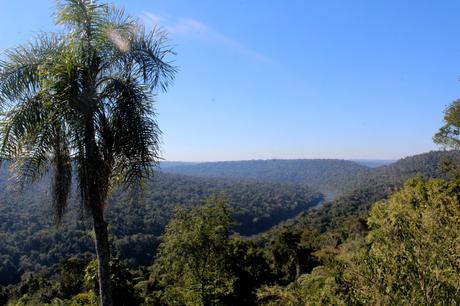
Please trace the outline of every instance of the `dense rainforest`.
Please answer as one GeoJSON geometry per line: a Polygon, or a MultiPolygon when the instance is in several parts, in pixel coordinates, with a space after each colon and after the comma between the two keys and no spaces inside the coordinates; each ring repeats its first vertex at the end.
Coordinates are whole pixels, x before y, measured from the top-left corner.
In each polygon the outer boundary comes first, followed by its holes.
{"type": "MultiPolygon", "coordinates": [[[[282,221],[318,204],[322,199],[321,195],[306,187],[258,182],[238,182],[224,179],[214,180],[159,173],[145,190],[137,196],[120,190],[113,194],[109,203],[108,218],[111,222],[110,232],[112,233],[115,256],[134,266],[149,265],[153,262],[155,251],[160,238],[176,207],[188,208],[204,202],[206,198],[214,194],[224,194],[229,197],[234,217],[234,230],[244,235],[259,233],[282,221]]],[[[84,212],[78,208],[78,203],[74,200],[68,213],[58,228],[54,225],[54,221],[48,217],[51,207],[47,181],[28,187],[24,194],[7,185],[8,173],[4,167],[1,177],[0,220],[0,252],[5,263],[0,269],[0,283],[4,285],[20,281],[21,274],[47,268],[53,268],[62,257],[79,256],[89,258],[93,248],[90,232],[90,227],[84,219],[84,212]]]]}
{"type": "MultiPolygon", "coordinates": [[[[324,287],[327,280],[337,273],[337,262],[346,247],[364,239],[371,228],[367,221],[372,203],[387,199],[403,187],[406,180],[419,176],[411,186],[439,184],[425,180],[448,178],[450,168],[460,157],[456,151],[439,151],[408,157],[389,165],[370,169],[355,165],[347,183],[343,174],[344,165],[349,166],[350,162],[324,160],[324,166],[315,160],[310,172],[307,167],[293,167],[288,171],[280,170],[280,177],[291,174],[292,178],[283,184],[273,178],[274,169],[266,175],[248,178],[238,174],[241,168],[237,165],[228,176],[210,177],[173,174],[169,169],[158,172],[151,183],[135,193],[119,189],[110,196],[107,214],[110,221],[111,243],[115,258],[112,263],[117,283],[119,305],[202,304],[248,305],[255,304],[295,305],[304,303],[303,286],[324,287]],[[322,193],[299,182],[315,179],[316,169],[322,168],[332,175],[335,166],[343,184],[337,184],[336,197],[331,201],[324,201],[322,193]],[[207,290],[192,289],[202,287],[207,290]]],[[[58,227],[49,217],[50,203],[47,178],[23,190],[11,183],[6,165],[1,170],[0,181],[1,187],[0,280],[4,302],[27,305],[53,303],[75,305],[97,303],[92,231],[86,220],[84,211],[79,209],[74,195],[70,209],[58,227]]],[[[283,161],[266,161],[270,168],[283,161]]],[[[304,159],[288,163],[309,164],[304,159]]],[[[328,185],[319,190],[330,190],[328,185]]]]}

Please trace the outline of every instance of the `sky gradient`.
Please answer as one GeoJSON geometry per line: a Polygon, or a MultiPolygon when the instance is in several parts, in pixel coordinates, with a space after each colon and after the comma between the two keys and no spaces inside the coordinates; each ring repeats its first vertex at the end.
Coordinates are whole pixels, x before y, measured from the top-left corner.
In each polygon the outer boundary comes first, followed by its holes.
{"type": "MultiPolygon", "coordinates": [[[[168,93],[157,95],[156,109],[162,132],[162,156],[168,160],[198,161],[289,158],[395,159],[436,149],[431,137],[442,124],[443,109],[452,101],[460,97],[460,31],[458,16],[460,1],[284,1],[248,0],[237,1],[118,0],[113,2],[146,24],[147,29],[158,23],[169,32],[170,41],[177,53],[174,64],[180,68],[175,81],[168,93]]],[[[0,0],[2,7],[0,14],[0,52],[30,40],[37,32],[53,30],[54,0],[28,0],[14,1],[0,0]]]]}

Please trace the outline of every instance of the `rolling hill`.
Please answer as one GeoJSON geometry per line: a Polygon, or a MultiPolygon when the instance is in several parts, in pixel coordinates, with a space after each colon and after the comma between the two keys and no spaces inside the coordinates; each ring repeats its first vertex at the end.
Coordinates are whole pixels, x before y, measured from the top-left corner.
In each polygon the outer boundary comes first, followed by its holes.
{"type": "MultiPolygon", "coordinates": [[[[115,256],[134,266],[150,265],[153,261],[163,230],[177,207],[186,208],[203,203],[204,199],[213,194],[225,194],[230,200],[236,222],[234,230],[244,235],[254,235],[265,231],[279,223],[299,215],[287,223],[291,227],[313,226],[322,231],[339,229],[348,217],[365,214],[373,203],[387,197],[396,189],[400,188],[407,179],[417,175],[428,177],[447,177],[443,164],[446,159],[460,161],[460,153],[451,151],[442,151],[412,156],[383,167],[371,168],[360,166],[352,162],[328,160],[264,161],[253,161],[198,164],[175,164],[159,173],[140,196],[134,197],[121,190],[115,192],[109,202],[107,213],[115,256]],[[308,181],[322,191],[331,189],[339,194],[336,198],[315,209],[309,209],[323,202],[322,194],[306,186],[308,181]],[[175,171],[183,174],[169,173],[175,171]],[[190,174],[200,175],[195,177],[190,174]]],[[[3,166],[0,171],[0,263],[0,285],[18,282],[23,274],[30,272],[53,273],[61,259],[75,256],[88,259],[95,256],[90,224],[84,219],[75,196],[61,225],[56,227],[50,214],[49,180],[45,179],[40,183],[27,187],[25,191],[20,193],[10,190],[7,170],[3,166]]]]}
{"type": "Polygon", "coordinates": [[[326,198],[331,199],[345,189],[353,187],[354,181],[360,177],[364,177],[371,173],[372,169],[354,162],[345,160],[323,159],[311,159],[281,160],[275,159],[273,160],[256,160],[240,161],[212,162],[176,165],[167,165],[162,167],[163,171],[173,173],[203,177],[216,178],[227,178],[253,180],[286,184],[287,183],[308,186],[324,194],[326,198]]]}
{"type": "Polygon", "coordinates": [[[305,212],[296,219],[289,222],[298,226],[313,226],[323,231],[341,228],[345,220],[351,216],[366,216],[370,208],[375,202],[388,198],[394,191],[399,189],[403,186],[405,181],[416,176],[420,176],[427,179],[432,178],[447,178],[449,175],[447,168],[448,163],[460,164],[460,152],[456,151],[435,151],[408,157],[401,159],[396,162],[386,166],[375,168],[365,176],[358,178],[354,183],[354,187],[347,189],[340,196],[333,200],[323,204],[321,207],[305,212]]]}

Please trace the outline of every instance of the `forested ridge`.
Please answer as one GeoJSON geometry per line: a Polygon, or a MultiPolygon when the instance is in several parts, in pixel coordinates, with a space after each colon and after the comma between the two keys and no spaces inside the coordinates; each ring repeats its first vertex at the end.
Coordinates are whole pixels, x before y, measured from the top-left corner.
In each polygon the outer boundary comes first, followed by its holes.
{"type": "Polygon", "coordinates": [[[216,178],[223,177],[240,179],[257,180],[270,182],[300,184],[308,186],[325,194],[328,198],[332,198],[347,188],[354,186],[355,181],[361,177],[366,177],[373,170],[356,162],[334,159],[300,159],[288,160],[275,159],[271,160],[258,160],[238,161],[216,162],[185,164],[167,164],[163,167],[164,171],[168,172],[198,176],[216,178]]]}
{"type": "MultiPolygon", "coordinates": [[[[439,151],[408,157],[390,165],[368,170],[353,178],[353,184],[334,200],[308,211],[322,200],[321,194],[304,185],[271,183],[263,179],[209,178],[158,172],[153,180],[141,193],[135,194],[120,190],[111,195],[107,214],[111,224],[112,246],[115,257],[122,261],[124,269],[141,269],[139,277],[149,284],[153,281],[158,292],[162,295],[161,283],[143,269],[155,263],[158,255],[156,250],[162,241],[162,235],[176,208],[188,210],[202,206],[211,195],[229,198],[228,207],[233,219],[228,228],[229,233],[239,233],[244,235],[261,234],[249,239],[232,239],[229,243],[250,253],[237,256],[254,256],[257,263],[263,271],[263,276],[246,275],[247,281],[253,282],[250,292],[237,294],[256,303],[256,289],[261,286],[288,284],[320,264],[320,258],[312,255],[326,244],[340,244],[351,237],[363,235],[367,230],[366,221],[371,204],[386,198],[401,188],[406,180],[417,175],[424,178],[447,178],[446,168],[460,156],[456,151],[439,151]],[[302,211],[306,210],[292,221],[287,220],[302,211]],[[285,220],[289,221],[269,229],[274,225],[285,220]]],[[[72,204],[61,225],[57,228],[51,219],[42,217],[49,213],[50,205],[47,178],[38,184],[26,187],[24,194],[15,190],[8,179],[8,171],[4,166],[0,175],[1,193],[1,262],[0,279],[3,286],[8,285],[16,297],[20,288],[42,276],[58,278],[62,270],[63,259],[72,259],[80,265],[86,265],[94,256],[91,230],[77,204],[72,204]]],[[[37,285],[40,290],[27,287],[33,292],[53,296],[52,292],[39,291],[53,283],[37,285]]],[[[241,273],[250,267],[234,267],[241,273]]],[[[72,202],[76,201],[78,195],[74,194],[72,202]]],[[[234,249],[228,252],[241,252],[234,249]]]]}
{"type": "Polygon", "coordinates": [[[392,164],[374,169],[365,176],[356,179],[352,187],[347,188],[342,194],[332,201],[326,203],[317,209],[310,210],[292,222],[298,222],[304,224],[313,225],[322,231],[337,228],[342,226],[345,219],[351,216],[366,218],[368,212],[371,206],[378,201],[388,198],[394,192],[403,187],[405,180],[418,176],[426,179],[435,178],[443,178],[445,179],[449,177],[449,165],[455,164],[460,161],[460,154],[456,151],[435,151],[404,158],[392,164]]]}

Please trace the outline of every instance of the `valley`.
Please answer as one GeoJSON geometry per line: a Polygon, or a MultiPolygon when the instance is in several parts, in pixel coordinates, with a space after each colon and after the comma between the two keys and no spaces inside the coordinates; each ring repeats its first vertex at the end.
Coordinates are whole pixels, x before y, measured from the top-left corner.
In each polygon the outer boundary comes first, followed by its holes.
{"type": "MultiPolygon", "coordinates": [[[[147,266],[153,263],[157,247],[161,241],[161,236],[175,209],[179,207],[187,209],[202,203],[211,195],[222,195],[229,198],[235,222],[231,230],[241,235],[258,236],[264,232],[271,233],[279,223],[291,226],[313,226],[322,231],[338,228],[349,215],[359,215],[367,212],[373,203],[384,198],[401,187],[404,181],[417,175],[429,178],[446,176],[441,167],[443,160],[460,158],[457,152],[440,151],[410,157],[382,167],[370,168],[342,160],[279,160],[181,164],[169,165],[161,169],[143,191],[133,195],[120,189],[111,195],[108,205],[108,218],[112,224],[110,231],[113,236],[114,254],[132,267],[147,266]],[[334,200],[324,195],[328,193],[334,193],[334,200]]],[[[13,190],[5,165],[0,172],[0,252],[4,261],[9,263],[0,270],[0,282],[4,285],[17,283],[24,273],[44,271],[55,273],[60,259],[75,256],[88,259],[94,256],[90,233],[91,228],[79,206],[77,193],[73,193],[70,207],[59,227],[54,224],[54,220],[50,218],[51,200],[49,196],[49,176],[39,183],[25,187],[25,193],[13,190]]]]}

